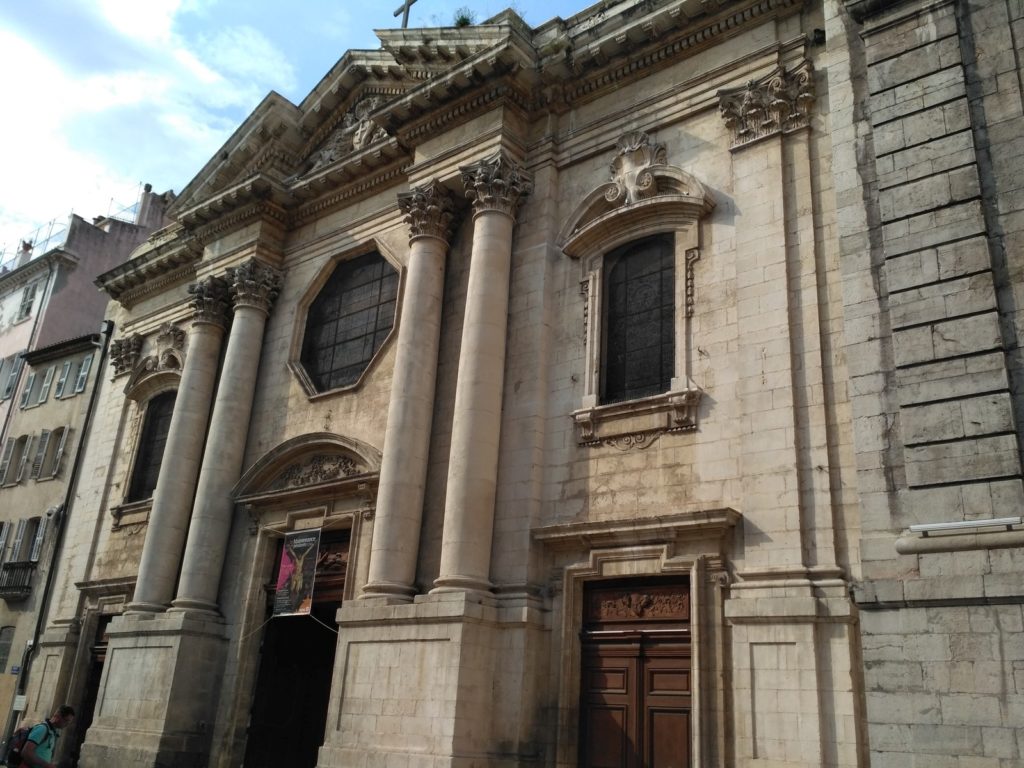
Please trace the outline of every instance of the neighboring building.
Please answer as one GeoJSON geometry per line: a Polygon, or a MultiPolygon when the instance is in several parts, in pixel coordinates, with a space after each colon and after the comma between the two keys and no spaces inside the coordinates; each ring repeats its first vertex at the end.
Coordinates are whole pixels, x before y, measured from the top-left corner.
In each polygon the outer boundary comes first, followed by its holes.
{"type": "Polygon", "coordinates": [[[173,222],[99,279],[117,326],[30,693],[33,713],[68,700],[84,713],[66,742],[86,766],[557,766],[790,767],[1019,765],[1021,597],[1016,308],[1020,80],[1010,48],[1023,20],[956,3],[620,0],[530,29],[510,10],[477,27],[380,31],[380,50],[348,52],[298,107],[271,93],[168,208],[173,222]],[[954,522],[962,527],[921,532],[910,525],[954,522]]]}
{"type": "Polygon", "coordinates": [[[23,352],[47,346],[97,330],[106,310],[107,297],[96,290],[93,282],[96,276],[124,262],[132,251],[154,230],[164,225],[164,210],[174,197],[170,193],[154,194],[146,184],[133,223],[114,218],[98,217],[92,224],[72,213],[67,226],[38,246],[24,241],[18,255],[0,267],[0,441],[4,438],[16,393],[21,391],[24,372],[23,352]]]}
{"type": "Polygon", "coordinates": [[[22,388],[14,399],[14,409],[8,425],[8,436],[0,445],[0,624],[0,712],[11,712],[14,696],[26,658],[25,652],[37,639],[37,622],[59,529],[64,520],[70,479],[98,369],[99,334],[94,334],[58,343],[25,354],[26,374],[22,388]]]}

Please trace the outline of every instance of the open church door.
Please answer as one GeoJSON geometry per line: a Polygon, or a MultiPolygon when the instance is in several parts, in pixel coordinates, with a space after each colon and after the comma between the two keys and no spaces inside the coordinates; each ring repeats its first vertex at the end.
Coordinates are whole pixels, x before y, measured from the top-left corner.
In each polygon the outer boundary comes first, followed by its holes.
{"type": "MultiPolygon", "coordinates": [[[[320,542],[312,604],[309,615],[276,616],[267,624],[262,643],[260,664],[250,717],[244,766],[248,768],[315,768],[319,748],[323,744],[337,638],[335,616],[341,604],[349,552],[349,531],[323,531],[320,542]]],[[[273,571],[278,574],[278,562],[273,571]]],[[[272,607],[268,604],[268,617],[272,607]]]]}

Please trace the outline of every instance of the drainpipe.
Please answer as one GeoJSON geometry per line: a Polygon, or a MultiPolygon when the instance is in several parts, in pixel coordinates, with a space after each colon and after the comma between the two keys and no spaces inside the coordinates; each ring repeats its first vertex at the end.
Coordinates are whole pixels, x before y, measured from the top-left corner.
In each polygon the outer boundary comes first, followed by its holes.
{"type": "MultiPolygon", "coordinates": [[[[27,689],[32,664],[48,611],[52,590],[65,530],[65,523],[70,512],[80,473],[86,444],[97,403],[100,387],[100,378],[103,374],[105,360],[114,329],[114,321],[105,319],[101,325],[100,357],[95,368],[95,376],[86,413],[82,425],[81,434],[66,488],[64,500],[59,506],[50,508],[46,514],[51,515],[56,535],[41,599],[32,640],[26,646],[16,687],[16,695],[23,695],[27,689]]],[[[15,723],[15,711],[11,708],[4,732],[4,757],[15,723]]]]}

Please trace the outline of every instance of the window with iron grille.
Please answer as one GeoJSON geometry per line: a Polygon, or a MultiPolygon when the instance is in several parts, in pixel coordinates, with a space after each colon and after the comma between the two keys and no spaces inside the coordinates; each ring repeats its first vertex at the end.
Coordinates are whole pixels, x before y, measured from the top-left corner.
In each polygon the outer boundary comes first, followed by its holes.
{"type": "Polygon", "coordinates": [[[323,392],[353,385],[357,382],[391,331],[394,323],[398,288],[398,273],[379,253],[372,253],[339,264],[310,306],[307,316],[301,358],[301,362],[317,391],[323,392]]]}
{"type": "Polygon", "coordinates": [[[604,263],[605,277],[604,350],[602,372],[601,403],[613,403],[655,395],[668,391],[675,372],[675,257],[672,237],[667,235],[647,238],[624,246],[607,254],[604,263]]]}
{"type": "Polygon", "coordinates": [[[165,392],[151,399],[147,407],[135,462],[127,501],[141,501],[151,497],[156,487],[175,403],[176,392],[165,392]]]}

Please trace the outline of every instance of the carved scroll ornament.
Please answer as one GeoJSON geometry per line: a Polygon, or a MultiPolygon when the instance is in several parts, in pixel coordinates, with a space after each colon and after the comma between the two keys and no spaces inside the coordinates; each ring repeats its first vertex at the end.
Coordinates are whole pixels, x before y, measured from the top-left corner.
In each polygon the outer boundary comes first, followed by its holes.
{"type": "Polygon", "coordinates": [[[768,136],[791,131],[808,126],[810,118],[810,111],[815,99],[813,73],[809,62],[804,62],[790,72],[781,66],[771,74],[759,80],[751,80],[742,88],[719,91],[720,112],[727,126],[733,133],[732,147],[736,148],[768,136]]]}

